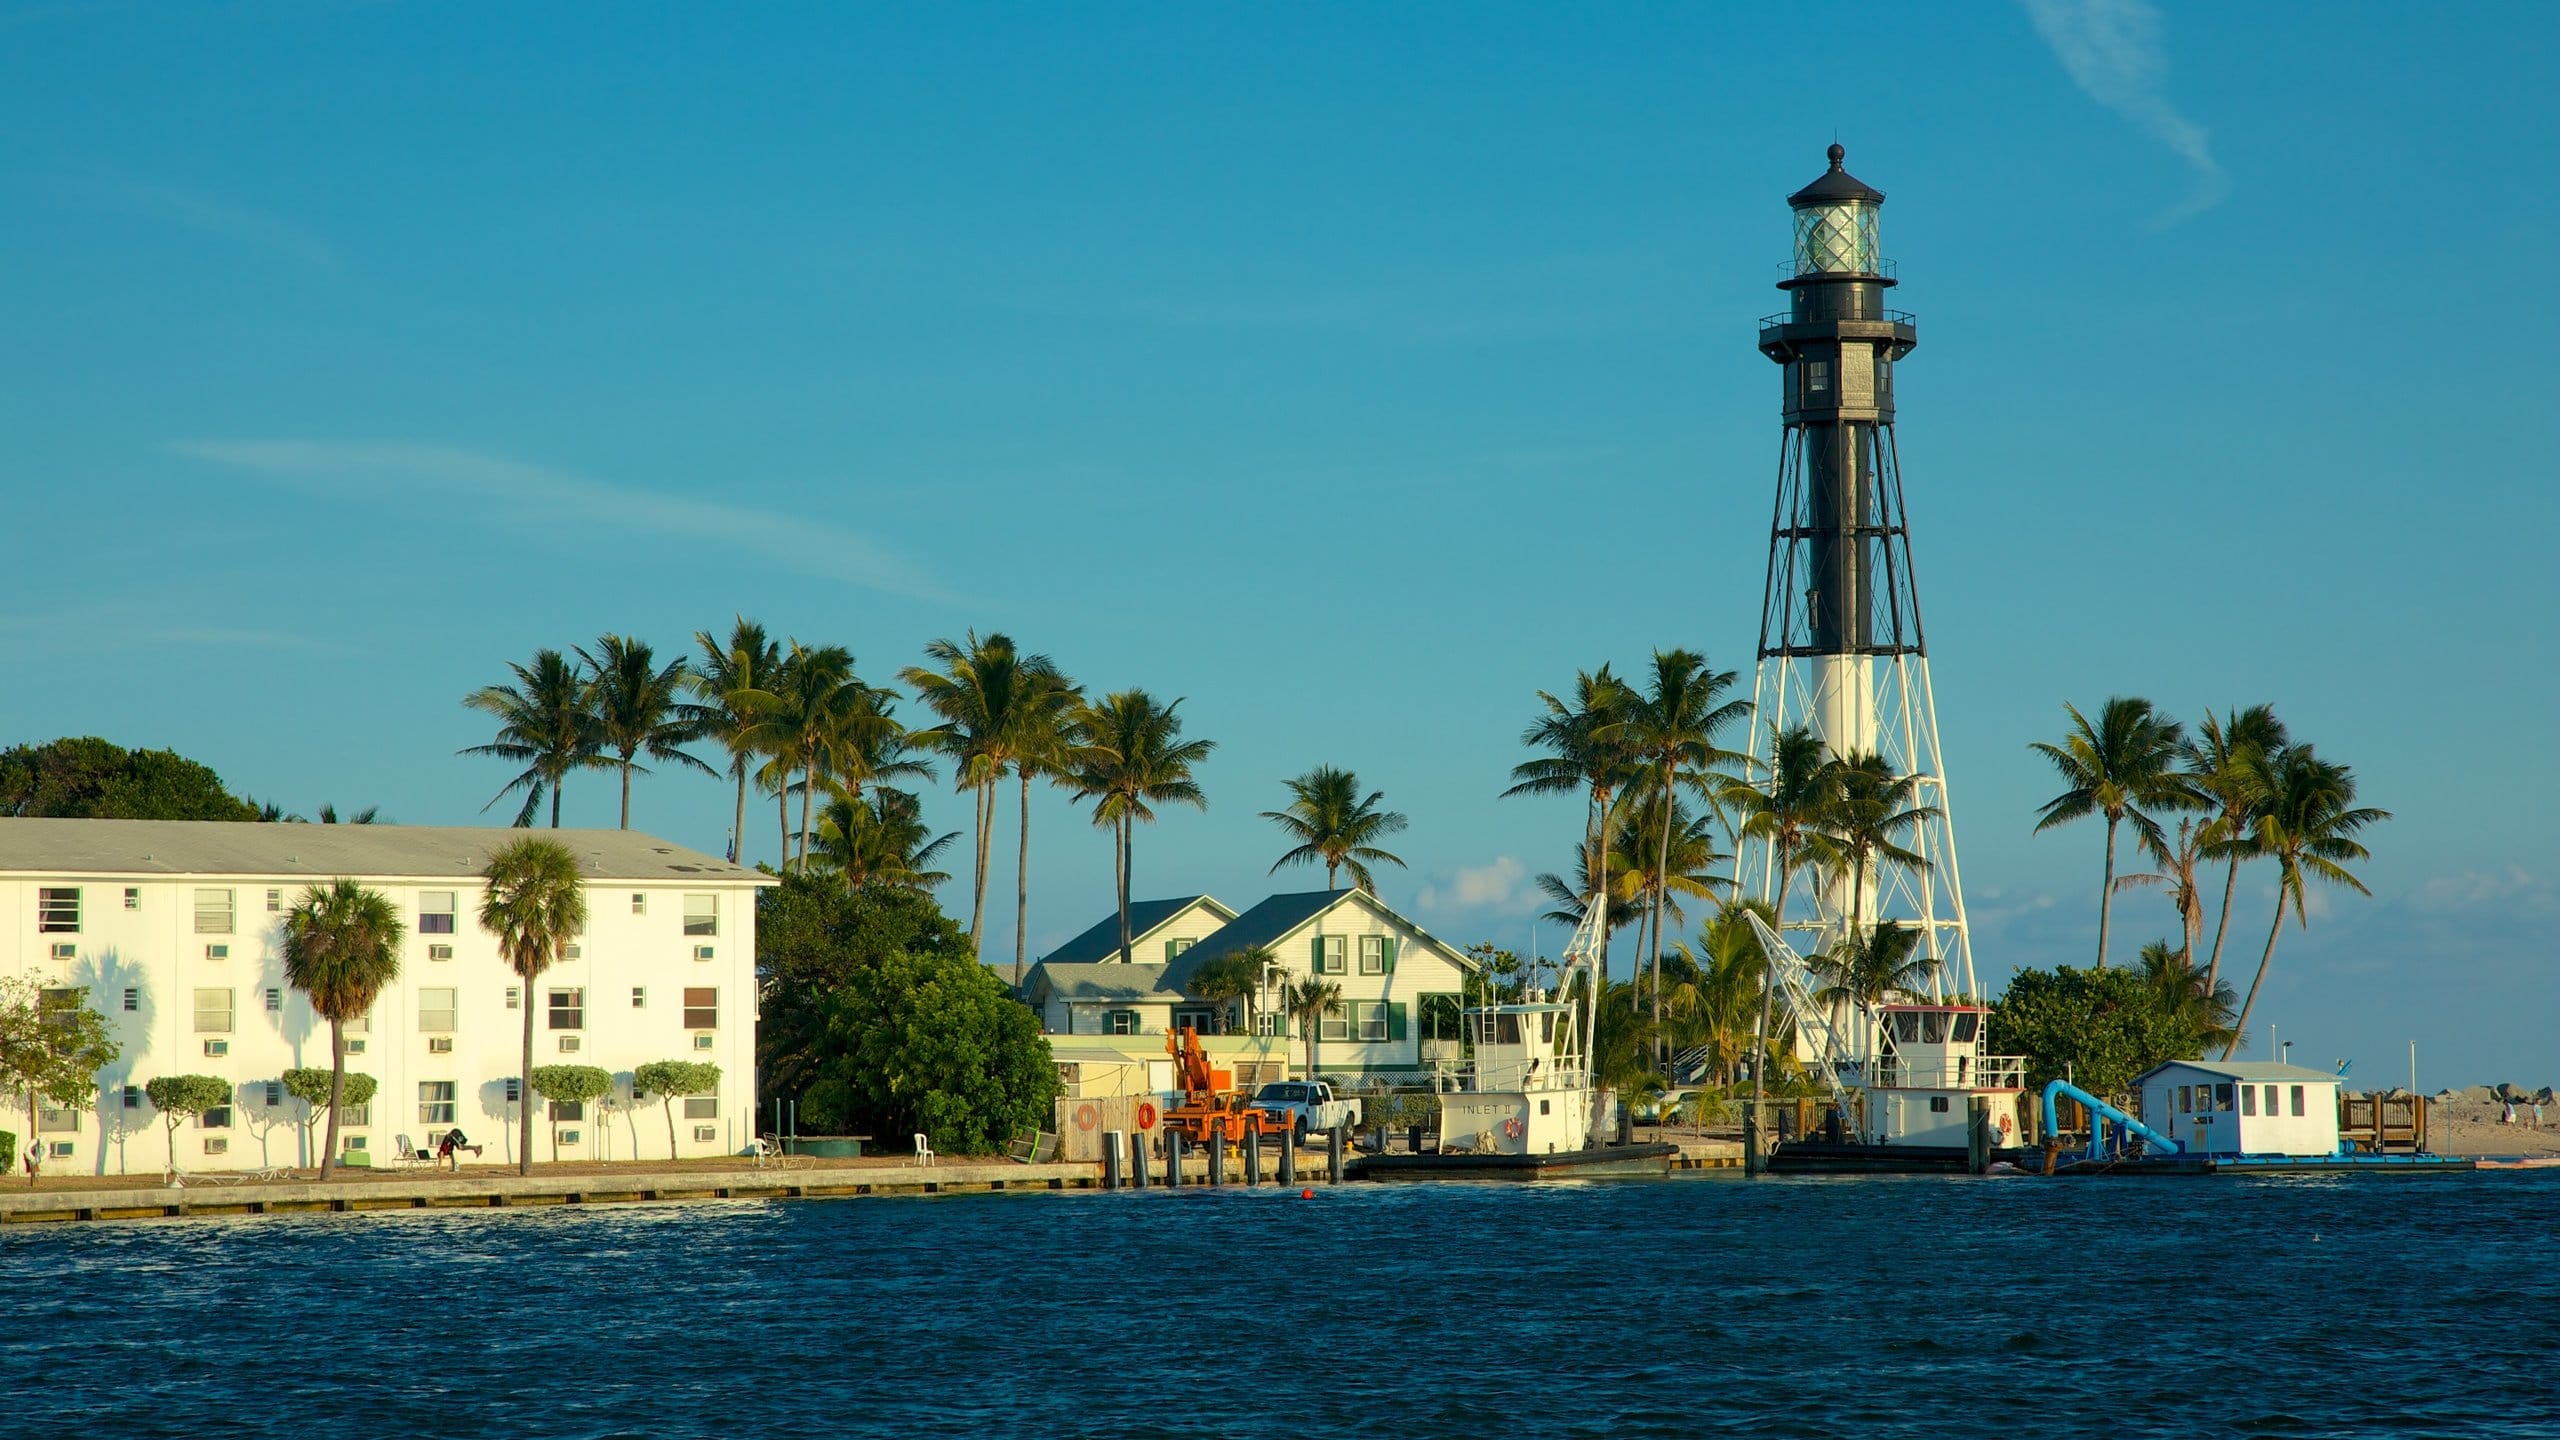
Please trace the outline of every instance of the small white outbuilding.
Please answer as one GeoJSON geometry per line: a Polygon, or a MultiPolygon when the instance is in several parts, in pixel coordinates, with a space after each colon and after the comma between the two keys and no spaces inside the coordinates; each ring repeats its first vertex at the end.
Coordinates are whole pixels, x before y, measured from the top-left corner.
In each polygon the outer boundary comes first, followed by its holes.
{"type": "Polygon", "coordinates": [[[2145,1122],[2177,1139],[2185,1153],[2208,1155],[2330,1156],[2339,1151],[2339,1076],[2281,1063],[2183,1060],[2164,1063],[2138,1076],[2134,1083],[2145,1122]]]}

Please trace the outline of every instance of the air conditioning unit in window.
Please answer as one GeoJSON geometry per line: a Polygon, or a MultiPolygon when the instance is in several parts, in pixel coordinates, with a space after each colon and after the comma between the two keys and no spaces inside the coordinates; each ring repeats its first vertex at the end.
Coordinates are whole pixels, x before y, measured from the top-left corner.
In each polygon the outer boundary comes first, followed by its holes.
{"type": "Polygon", "coordinates": [[[345,1052],[350,1055],[356,1055],[365,1053],[367,1046],[367,1041],[360,1038],[349,1038],[344,1043],[345,1052]]]}
{"type": "Polygon", "coordinates": [[[214,1155],[227,1153],[227,1137],[208,1137],[204,1143],[204,1153],[208,1155],[214,1155]]]}
{"type": "Polygon", "coordinates": [[[696,1033],[693,1038],[694,1048],[698,1050],[710,1050],[715,1048],[716,1038],[714,1034],[708,1033],[696,1033]]]}
{"type": "Polygon", "coordinates": [[[448,944],[431,944],[428,948],[428,958],[432,961],[450,961],[453,957],[453,947],[448,944]]]}
{"type": "Polygon", "coordinates": [[[49,948],[52,960],[67,962],[75,960],[77,956],[77,946],[75,942],[56,942],[49,948]]]}
{"type": "Polygon", "coordinates": [[[695,1125],[693,1132],[693,1138],[699,1142],[707,1142],[717,1140],[717,1127],[713,1125],[695,1125]]]}
{"type": "Polygon", "coordinates": [[[581,1048],[581,1037],[574,1035],[562,1035],[558,1041],[558,1050],[563,1053],[571,1053],[578,1052],[581,1048]]]}
{"type": "Polygon", "coordinates": [[[69,1141],[56,1141],[51,1143],[51,1159],[61,1159],[70,1158],[74,1155],[75,1149],[74,1143],[69,1141]]]}
{"type": "Polygon", "coordinates": [[[205,958],[210,961],[217,961],[227,959],[229,951],[229,945],[220,943],[212,943],[205,946],[205,958]]]}
{"type": "Polygon", "coordinates": [[[203,1042],[202,1050],[204,1055],[211,1057],[218,1057],[228,1055],[229,1041],[222,1039],[209,1039],[203,1042]]]}
{"type": "Polygon", "coordinates": [[[698,961],[708,961],[715,959],[715,947],[711,945],[696,945],[693,950],[694,959],[698,961]]]}
{"type": "Polygon", "coordinates": [[[448,1054],[453,1052],[453,1039],[449,1036],[434,1036],[429,1038],[428,1045],[428,1053],[439,1054],[448,1054]]]}
{"type": "Polygon", "coordinates": [[[580,1130],[573,1128],[565,1128],[557,1131],[556,1142],[563,1145],[576,1145],[582,1143],[582,1134],[580,1130]]]}

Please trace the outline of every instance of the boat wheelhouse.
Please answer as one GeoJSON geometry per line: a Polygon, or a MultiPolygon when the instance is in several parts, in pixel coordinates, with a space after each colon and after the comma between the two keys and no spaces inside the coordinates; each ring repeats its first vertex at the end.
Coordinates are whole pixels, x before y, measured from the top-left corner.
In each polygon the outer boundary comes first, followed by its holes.
{"type": "Polygon", "coordinates": [[[1495,1155],[1544,1155],[1585,1149],[1590,1134],[1592,1097],[1587,1067],[1583,1062],[1577,1002],[1569,1001],[1487,1005],[1462,1011],[1462,1033],[1473,1049],[1473,1062],[1446,1075],[1440,1093],[1442,1151],[1495,1155]]]}
{"type": "Polygon", "coordinates": [[[2024,1094],[2024,1057],[1988,1054],[1988,1007],[1947,1003],[1889,1003],[1875,1008],[1875,1051],[1864,1061],[1865,1131],[1874,1143],[1888,1146],[1965,1147],[1973,1099],[1987,1098],[1997,1147],[2020,1143],[2024,1094]]]}

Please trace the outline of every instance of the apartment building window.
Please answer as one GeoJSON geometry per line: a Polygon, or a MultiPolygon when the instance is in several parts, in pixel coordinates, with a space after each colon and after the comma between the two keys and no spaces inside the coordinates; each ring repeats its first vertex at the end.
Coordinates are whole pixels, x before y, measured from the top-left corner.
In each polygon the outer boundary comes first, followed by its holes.
{"type": "Polygon", "coordinates": [[[82,987],[44,987],[39,994],[39,1009],[49,1023],[58,1028],[67,1028],[73,1024],[73,1012],[79,1008],[83,992],[82,987]]]}
{"type": "Polygon", "coordinates": [[[717,897],[712,894],[686,894],[683,898],[684,909],[683,934],[689,937],[715,937],[718,932],[717,897]]]}
{"type": "Polygon", "coordinates": [[[1359,942],[1359,973],[1365,976],[1374,976],[1387,974],[1387,943],[1384,936],[1361,936],[1359,942]]]}
{"type": "Polygon", "coordinates": [[[370,1125],[370,1101],[360,1104],[354,1103],[344,1104],[339,1108],[342,1128],[362,1128],[370,1125]]]}
{"type": "Polygon", "coordinates": [[[418,932],[422,934],[448,935],[455,932],[456,892],[421,892],[419,899],[418,932]]]}
{"type": "Polygon", "coordinates": [[[81,929],[81,890],[76,887],[40,887],[38,893],[38,929],[40,933],[78,933],[81,929]]]}
{"type": "Polygon", "coordinates": [[[37,1129],[38,1133],[76,1133],[80,1128],[80,1114],[76,1109],[45,1104],[39,1104],[37,1129]]]}
{"type": "Polygon", "coordinates": [[[584,988],[553,988],[548,993],[548,1028],[552,1030],[583,1030],[584,1004],[584,988]]]}
{"type": "Polygon", "coordinates": [[[270,888],[265,891],[265,908],[268,913],[281,913],[283,909],[282,890],[275,888],[270,888]]]}
{"type": "Polygon", "coordinates": [[[1341,1005],[1337,1003],[1327,1006],[1319,1023],[1319,1040],[1344,1040],[1349,1038],[1349,1023],[1341,1005]]]}
{"type": "Polygon", "coordinates": [[[521,988],[514,986],[508,986],[505,991],[505,1008],[509,1010],[517,1010],[521,1008],[521,988]]]}
{"type": "Polygon", "coordinates": [[[226,888],[199,888],[194,891],[194,933],[202,935],[230,935],[234,929],[234,892],[226,888]]]}
{"type": "Polygon", "coordinates": [[[422,987],[418,992],[420,1032],[436,1034],[452,1033],[456,1028],[459,990],[455,987],[422,987]]]}
{"type": "Polygon", "coordinates": [[[688,1120],[709,1120],[718,1118],[718,1102],[716,1096],[711,1095],[688,1096],[684,1100],[684,1118],[688,1120]]]}
{"type": "Polygon", "coordinates": [[[233,1106],[227,1102],[203,1111],[197,1122],[198,1128],[206,1130],[227,1130],[233,1125],[233,1106]]]}
{"type": "Polygon", "coordinates": [[[273,1109],[281,1106],[284,1099],[284,1087],[280,1080],[263,1082],[263,1103],[266,1108],[273,1109]]]}
{"type": "Polygon", "coordinates": [[[369,1034],[370,1026],[370,1015],[358,1015],[343,1022],[343,1032],[348,1035],[360,1035],[369,1034]]]}
{"type": "Polygon", "coordinates": [[[643,892],[633,892],[630,897],[631,907],[631,913],[637,915],[646,913],[647,895],[643,892]]]}
{"type": "Polygon", "coordinates": [[[503,1081],[502,1090],[504,1102],[511,1105],[519,1102],[521,1091],[521,1079],[516,1077],[509,1077],[503,1081]]]}
{"type": "Polygon", "coordinates": [[[455,1122],[456,1081],[427,1081],[418,1083],[418,1118],[422,1125],[451,1125],[455,1122]]]}
{"type": "Polygon", "coordinates": [[[282,1008],[282,989],[271,986],[263,991],[265,1009],[269,1012],[280,1012],[282,1008]]]}
{"type": "Polygon", "coordinates": [[[198,988],[193,991],[194,1031],[200,1034],[230,1034],[234,1027],[233,991],[228,988],[198,988]]]}
{"type": "Polygon", "coordinates": [[[126,887],[123,892],[124,908],[129,911],[138,911],[140,907],[141,892],[139,887],[126,887]]]}
{"type": "Polygon", "coordinates": [[[1357,1023],[1357,1038],[1363,1041],[1382,1042],[1389,1038],[1387,1006],[1379,1002],[1357,1002],[1353,1007],[1357,1023]]]}
{"type": "Polygon", "coordinates": [[[548,1102],[548,1112],[550,1120],[556,1123],[583,1123],[584,1102],[571,1100],[553,1100],[548,1102]]]}
{"type": "Polygon", "coordinates": [[[1320,936],[1314,941],[1316,969],[1319,974],[1342,974],[1348,971],[1348,936],[1320,936]]]}
{"type": "Polygon", "coordinates": [[[645,1008],[646,1002],[646,987],[633,987],[631,994],[631,1000],[632,1008],[637,1009],[645,1008]]]}
{"type": "Polygon", "coordinates": [[[129,1110],[140,1109],[145,1095],[142,1087],[132,1085],[122,1086],[121,1095],[122,1108],[129,1110]]]}
{"type": "Polygon", "coordinates": [[[683,1025],[687,1030],[709,1030],[718,1028],[718,992],[716,987],[685,987],[683,994],[683,1025]]]}

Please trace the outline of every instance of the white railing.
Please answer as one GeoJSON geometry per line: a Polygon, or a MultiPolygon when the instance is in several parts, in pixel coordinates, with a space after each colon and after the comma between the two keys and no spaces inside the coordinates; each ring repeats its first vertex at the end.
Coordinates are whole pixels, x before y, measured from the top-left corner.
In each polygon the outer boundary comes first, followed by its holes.
{"type": "Polygon", "coordinates": [[[2024,1088],[2024,1056],[1958,1056],[1917,1061],[1898,1056],[1882,1056],[1870,1062],[1874,1069],[1873,1085],[1888,1088],[1958,1089],[1977,1088],[2024,1088]]]}

